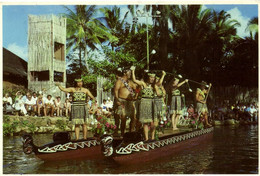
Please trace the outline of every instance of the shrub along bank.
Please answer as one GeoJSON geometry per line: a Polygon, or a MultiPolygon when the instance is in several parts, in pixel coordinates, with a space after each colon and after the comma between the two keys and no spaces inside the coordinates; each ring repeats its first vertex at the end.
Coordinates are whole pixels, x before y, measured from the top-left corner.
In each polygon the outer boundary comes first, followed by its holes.
{"type": "Polygon", "coordinates": [[[21,116],[9,116],[5,115],[4,117],[3,115],[3,134],[4,136],[13,135],[18,135],[24,133],[52,133],[60,131],[71,131],[73,130],[73,126],[69,120],[68,118],[62,117],[41,117],[21,116]]]}

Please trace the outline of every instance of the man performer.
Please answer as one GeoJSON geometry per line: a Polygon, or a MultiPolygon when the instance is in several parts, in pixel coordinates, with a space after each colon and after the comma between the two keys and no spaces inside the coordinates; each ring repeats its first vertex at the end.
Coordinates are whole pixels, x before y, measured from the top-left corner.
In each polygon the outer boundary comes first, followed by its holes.
{"type": "Polygon", "coordinates": [[[58,83],[55,85],[58,86],[61,91],[68,92],[72,93],[73,102],[71,106],[71,112],[70,119],[75,126],[75,132],[76,140],[80,139],[79,138],[80,129],[80,125],[83,125],[83,138],[86,139],[87,139],[87,132],[88,112],[88,106],[86,106],[86,100],[88,95],[94,102],[95,100],[93,96],[90,91],[86,88],[83,88],[83,83],[82,79],[75,79],[76,85],[75,87],[64,88],[58,83]]]}
{"type": "Polygon", "coordinates": [[[123,70],[122,71],[122,75],[118,76],[118,78],[115,84],[114,90],[115,100],[115,105],[114,103],[115,109],[115,124],[117,127],[115,134],[119,133],[118,132],[119,123],[119,119],[121,119],[121,123],[120,128],[121,132],[121,136],[123,136],[125,132],[126,124],[126,117],[128,117],[131,119],[130,126],[130,131],[133,131],[135,126],[136,118],[136,114],[134,102],[135,98],[135,93],[134,91],[136,87],[136,85],[130,80],[131,76],[131,70],[129,69],[125,69],[123,70]]]}
{"type": "MultiPolygon", "coordinates": [[[[203,81],[202,80],[201,87],[199,88],[197,88],[196,93],[196,107],[197,113],[205,119],[205,123],[206,127],[211,127],[211,126],[208,122],[208,109],[206,103],[206,94],[208,94],[209,93],[207,89],[206,90],[206,85],[207,83],[203,81]]],[[[210,85],[211,87],[211,84],[210,85]]]]}

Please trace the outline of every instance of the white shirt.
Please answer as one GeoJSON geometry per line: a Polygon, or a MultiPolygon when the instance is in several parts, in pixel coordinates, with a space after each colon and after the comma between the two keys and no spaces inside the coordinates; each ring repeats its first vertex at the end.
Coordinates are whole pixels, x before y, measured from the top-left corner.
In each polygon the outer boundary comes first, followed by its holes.
{"type": "Polygon", "coordinates": [[[21,99],[17,99],[15,102],[14,108],[17,110],[20,110],[24,104],[23,100],[21,99]]]}
{"type": "Polygon", "coordinates": [[[33,100],[35,100],[35,103],[37,101],[38,97],[34,97],[36,98],[32,97],[33,100]]]}
{"type": "Polygon", "coordinates": [[[6,98],[5,96],[3,99],[4,102],[9,102],[10,104],[11,106],[12,104],[12,98],[10,97],[6,98]]]}
{"type": "Polygon", "coordinates": [[[27,99],[26,98],[25,104],[32,105],[36,105],[36,101],[31,98],[31,100],[27,99]]]}
{"type": "Polygon", "coordinates": [[[106,106],[107,104],[107,107],[112,109],[113,107],[113,101],[109,100],[111,101],[107,101],[106,106]]]}
{"type": "Polygon", "coordinates": [[[254,107],[250,109],[250,113],[252,114],[256,112],[257,112],[257,111],[254,107]]]}
{"type": "Polygon", "coordinates": [[[57,102],[59,101],[55,100],[55,106],[57,107],[61,107],[61,101],[57,102]]]}
{"type": "Polygon", "coordinates": [[[48,100],[47,98],[45,101],[44,99],[44,104],[47,104],[54,105],[54,103],[52,99],[48,100]]]}
{"type": "Polygon", "coordinates": [[[107,106],[108,108],[107,104],[102,103],[101,105],[102,111],[107,111],[107,106]]]}

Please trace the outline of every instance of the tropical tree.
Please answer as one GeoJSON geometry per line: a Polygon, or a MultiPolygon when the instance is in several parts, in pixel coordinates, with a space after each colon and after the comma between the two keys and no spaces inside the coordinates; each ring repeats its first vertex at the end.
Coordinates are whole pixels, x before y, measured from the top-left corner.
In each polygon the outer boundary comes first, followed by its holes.
{"type": "Polygon", "coordinates": [[[255,17],[250,20],[246,29],[246,31],[249,31],[250,35],[251,38],[255,40],[259,39],[258,38],[258,17],[255,17]]]}
{"type": "Polygon", "coordinates": [[[205,40],[206,40],[211,27],[211,23],[212,15],[210,9],[202,10],[201,5],[183,5],[181,6],[177,6],[173,7],[170,17],[172,24],[172,30],[171,39],[172,37],[171,45],[169,49],[172,54],[172,60],[179,60],[181,66],[184,73],[187,77],[191,78],[198,80],[201,76],[200,69],[201,67],[200,58],[203,57],[201,51],[205,46],[205,40]]]}
{"type": "Polygon", "coordinates": [[[212,24],[205,42],[205,46],[204,51],[205,55],[201,61],[203,64],[204,68],[209,68],[206,70],[204,70],[204,75],[207,75],[208,79],[211,79],[214,84],[214,85],[223,84],[223,80],[222,76],[218,76],[225,72],[224,71],[226,66],[226,65],[229,61],[229,60],[233,53],[232,46],[232,42],[240,37],[236,35],[236,27],[240,26],[240,24],[235,20],[231,19],[231,15],[226,12],[222,10],[222,11],[218,12],[214,11],[212,13],[212,24]]]}
{"type": "Polygon", "coordinates": [[[250,32],[250,36],[248,37],[243,38],[239,38],[233,41],[232,44],[233,54],[227,66],[227,79],[229,79],[231,85],[232,84],[241,85],[247,87],[257,87],[258,85],[258,31],[258,18],[252,18],[249,22],[247,28],[245,30],[250,32]]]}
{"type": "Polygon", "coordinates": [[[67,52],[69,52],[71,48],[72,48],[79,51],[80,66],[81,72],[82,70],[81,64],[82,56],[82,51],[84,54],[84,58],[86,65],[87,73],[89,69],[87,58],[88,51],[87,49],[89,48],[93,50],[98,48],[98,43],[99,45],[103,42],[108,40],[111,41],[115,41],[118,39],[117,38],[108,32],[107,29],[101,22],[94,18],[96,10],[96,6],[92,5],[91,6],[83,5],[76,5],[74,10],[72,10],[66,6],[64,7],[67,9],[68,13],[63,15],[67,18],[67,52]]]}
{"type": "Polygon", "coordinates": [[[125,20],[126,19],[129,12],[127,12],[125,13],[123,18],[121,19],[122,14],[121,13],[120,7],[114,6],[111,9],[107,7],[106,7],[99,9],[104,15],[104,17],[98,18],[103,22],[104,22],[106,27],[108,28],[110,33],[114,36],[116,36],[118,40],[116,41],[110,42],[110,44],[112,48],[113,51],[115,49],[113,48],[120,46],[124,43],[126,38],[129,33],[129,30],[130,24],[126,23],[125,20]]]}

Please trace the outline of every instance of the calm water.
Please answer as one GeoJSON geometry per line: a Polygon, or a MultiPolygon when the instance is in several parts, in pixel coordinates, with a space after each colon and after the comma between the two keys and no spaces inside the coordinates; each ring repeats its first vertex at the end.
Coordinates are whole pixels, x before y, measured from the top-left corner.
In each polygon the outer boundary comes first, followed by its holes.
{"type": "MultiPolygon", "coordinates": [[[[80,160],[51,162],[44,162],[36,158],[33,154],[29,155],[25,155],[22,151],[22,143],[20,137],[3,137],[3,150],[4,154],[3,159],[3,173],[6,174],[125,174],[129,173],[136,174],[202,174],[200,173],[209,174],[258,174],[258,126],[251,126],[240,126],[216,127],[214,133],[213,140],[204,142],[199,145],[187,150],[181,152],[177,155],[166,158],[162,158],[150,163],[145,163],[140,166],[120,166],[110,160],[94,161],[80,160]]],[[[36,144],[42,144],[50,142],[52,138],[52,135],[35,135],[34,138],[36,144]]]]}

